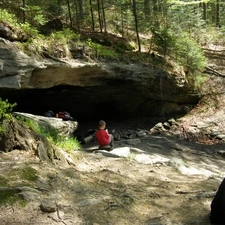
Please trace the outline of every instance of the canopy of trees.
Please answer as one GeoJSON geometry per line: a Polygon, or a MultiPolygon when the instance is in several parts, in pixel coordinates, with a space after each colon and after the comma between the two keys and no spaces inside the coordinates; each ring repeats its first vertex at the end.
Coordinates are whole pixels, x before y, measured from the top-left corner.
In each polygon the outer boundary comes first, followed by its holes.
{"type": "Polygon", "coordinates": [[[202,46],[206,46],[208,42],[213,41],[223,42],[224,38],[222,38],[225,31],[225,2],[221,0],[122,0],[38,0],[0,0],[1,11],[0,16],[0,22],[3,16],[1,13],[5,10],[14,15],[19,24],[28,24],[36,29],[41,33],[46,35],[50,34],[53,30],[62,30],[68,28],[76,33],[88,32],[109,33],[118,35],[131,41],[134,43],[134,48],[141,52],[142,46],[146,46],[144,50],[150,52],[152,48],[162,55],[168,55],[179,64],[185,67],[190,74],[196,71],[200,71],[205,65],[205,59],[202,50],[202,46]]]}
{"type": "Polygon", "coordinates": [[[164,0],[97,0],[38,0],[1,0],[0,3],[2,9],[6,9],[11,13],[15,14],[19,21],[19,22],[23,23],[27,22],[34,26],[39,26],[51,21],[61,20],[64,25],[73,29],[80,31],[89,29],[93,31],[108,32],[106,31],[115,32],[124,35],[129,31],[145,33],[149,32],[151,27],[159,27],[176,29],[177,32],[192,31],[206,25],[213,25],[219,27],[225,26],[225,16],[224,12],[225,8],[225,2],[221,0],[164,0]]]}

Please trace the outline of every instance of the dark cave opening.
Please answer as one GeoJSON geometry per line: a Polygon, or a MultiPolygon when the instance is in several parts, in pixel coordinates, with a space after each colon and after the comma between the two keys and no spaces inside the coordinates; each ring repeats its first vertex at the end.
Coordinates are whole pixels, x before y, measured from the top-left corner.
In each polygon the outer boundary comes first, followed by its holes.
{"type": "Polygon", "coordinates": [[[65,111],[69,112],[74,119],[78,121],[89,120],[99,120],[103,118],[109,120],[124,120],[133,117],[133,118],[137,117],[148,116],[148,111],[143,109],[138,109],[139,106],[144,104],[146,97],[137,92],[131,87],[128,88],[124,86],[107,86],[81,87],[75,86],[62,85],[46,89],[26,89],[12,90],[8,89],[0,90],[1,97],[3,100],[7,99],[11,103],[17,103],[17,105],[14,109],[14,111],[29,113],[43,116],[46,111],[50,110],[55,113],[65,111]]]}
{"type": "Polygon", "coordinates": [[[80,86],[61,85],[43,89],[0,89],[0,95],[3,100],[7,99],[11,103],[17,103],[17,105],[13,111],[18,112],[30,113],[35,115],[44,116],[45,112],[49,110],[53,111],[55,115],[59,112],[67,111],[80,125],[85,126],[85,124],[93,124],[91,128],[96,127],[97,121],[104,120],[124,124],[129,124],[131,120],[138,129],[139,123],[143,127],[152,127],[157,123],[166,121],[172,117],[176,119],[186,113],[185,108],[187,104],[181,104],[169,101],[163,101],[149,89],[144,89],[140,86],[130,83],[124,83],[122,82],[109,85],[89,86],[80,87],[80,86]]]}
{"type": "Polygon", "coordinates": [[[7,99],[11,103],[17,103],[17,105],[13,111],[18,112],[30,113],[31,114],[43,116],[46,111],[50,110],[55,113],[66,111],[78,122],[79,126],[78,132],[85,130],[96,128],[98,121],[102,119],[106,121],[110,121],[110,124],[119,123],[121,127],[125,125],[129,129],[129,123],[136,128],[140,128],[140,127],[148,129],[152,127],[157,123],[167,121],[171,115],[162,115],[163,105],[161,99],[155,99],[142,92],[136,86],[128,85],[122,85],[96,86],[86,87],[62,85],[46,89],[21,89],[17,90],[13,89],[0,89],[0,95],[3,100],[7,99]]]}

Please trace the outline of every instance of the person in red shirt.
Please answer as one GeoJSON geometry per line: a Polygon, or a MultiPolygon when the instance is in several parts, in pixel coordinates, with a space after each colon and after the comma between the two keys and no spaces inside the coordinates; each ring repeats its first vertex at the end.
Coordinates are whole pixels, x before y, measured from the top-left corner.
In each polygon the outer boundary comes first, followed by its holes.
{"type": "Polygon", "coordinates": [[[114,138],[112,134],[109,134],[107,129],[106,128],[106,122],[102,120],[100,120],[98,125],[98,129],[96,133],[96,137],[99,145],[101,146],[99,147],[103,146],[107,146],[110,145],[111,149],[111,151],[114,147],[114,138]]]}

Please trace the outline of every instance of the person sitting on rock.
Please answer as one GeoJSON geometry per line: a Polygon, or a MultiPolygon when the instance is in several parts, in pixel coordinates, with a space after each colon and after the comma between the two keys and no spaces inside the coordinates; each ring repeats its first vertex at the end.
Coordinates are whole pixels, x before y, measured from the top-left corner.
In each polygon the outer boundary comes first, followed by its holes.
{"type": "Polygon", "coordinates": [[[114,147],[114,138],[112,134],[109,134],[107,129],[106,128],[106,122],[102,120],[100,120],[98,125],[98,129],[96,133],[96,138],[98,142],[99,146],[99,149],[104,149],[109,150],[107,149],[112,150],[114,147]]]}

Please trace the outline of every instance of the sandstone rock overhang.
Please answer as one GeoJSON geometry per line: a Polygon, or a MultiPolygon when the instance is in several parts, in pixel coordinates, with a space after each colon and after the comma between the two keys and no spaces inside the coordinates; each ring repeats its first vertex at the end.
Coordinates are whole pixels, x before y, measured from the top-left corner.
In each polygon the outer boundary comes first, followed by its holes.
{"type": "Polygon", "coordinates": [[[185,81],[185,77],[181,74],[170,74],[160,69],[150,65],[130,64],[125,64],[118,62],[96,63],[90,63],[73,60],[58,60],[48,59],[38,56],[30,56],[17,47],[15,44],[0,38],[0,95],[3,99],[7,99],[11,102],[17,102],[17,106],[16,111],[24,112],[42,115],[46,110],[61,111],[69,111],[75,119],[87,118],[133,117],[171,115],[184,114],[190,105],[190,108],[198,102],[200,96],[191,89],[185,81]]]}

